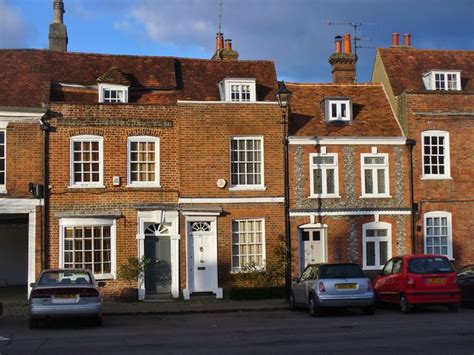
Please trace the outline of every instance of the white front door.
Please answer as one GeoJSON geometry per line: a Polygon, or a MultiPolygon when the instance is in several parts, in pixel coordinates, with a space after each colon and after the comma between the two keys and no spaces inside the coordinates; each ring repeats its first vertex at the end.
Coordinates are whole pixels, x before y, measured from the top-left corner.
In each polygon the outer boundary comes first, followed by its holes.
{"type": "Polygon", "coordinates": [[[215,230],[213,230],[214,223],[210,221],[198,221],[194,222],[190,222],[189,227],[190,234],[188,239],[191,245],[189,249],[190,253],[190,264],[191,268],[190,273],[190,277],[192,280],[193,292],[214,292],[217,285],[217,261],[216,238],[215,230]]]}
{"type": "Polygon", "coordinates": [[[316,229],[312,230],[301,230],[301,261],[300,266],[301,270],[305,268],[308,264],[322,263],[326,261],[326,255],[325,236],[324,229],[316,229]]]}

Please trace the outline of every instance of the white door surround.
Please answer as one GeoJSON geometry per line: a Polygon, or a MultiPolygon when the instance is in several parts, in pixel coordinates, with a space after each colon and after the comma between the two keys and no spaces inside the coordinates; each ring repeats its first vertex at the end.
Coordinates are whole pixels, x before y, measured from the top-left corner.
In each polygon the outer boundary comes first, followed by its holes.
{"type": "Polygon", "coordinates": [[[299,267],[301,272],[308,264],[317,263],[322,263],[327,262],[328,249],[327,234],[327,225],[318,223],[311,223],[299,226],[299,267]]]}
{"type": "Polygon", "coordinates": [[[28,292],[25,298],[28,298],[31,290],[30,284],[36,282],[36,269],[35,265],[36,257],[36,207],[43,205],[43,199],[0,198],[0,214],[28,214],[28,266],[28,292]]]}
{"type": "Polygon", "coordinates": [[[184,212],[186,224],[186,259],[187,263],[186,272],[186,289],[183,290],[184,299],[189,300],[192,293],[197,292],[211,292],[215,294],[217,298],[223,298],[223,289],[218,287],[217,230],[217,215],[220,213],[206,212],[199,213],[195,212],[188,214],[184,212]]]}
{"type": "MultiPolygon", "coordinates": [[[[140,209],[137,213],[138,226],[137,224],[137,254],[138,258],[142,258],[145,254],[145,229],[152,224],[158,224],[166,226],[166,236],[170,238],[170,249],[171,271],[171,294],[173,298],[179,298],[179,244],[180,236],[178,232],[179,230],[179,215],[177,210],[150,210],[140,211],[140,209]]],[[[139,300],[144,300],[146,295],[145,286],[145,280],[143,276],[138,281],[138,296],[139,300]]]]}

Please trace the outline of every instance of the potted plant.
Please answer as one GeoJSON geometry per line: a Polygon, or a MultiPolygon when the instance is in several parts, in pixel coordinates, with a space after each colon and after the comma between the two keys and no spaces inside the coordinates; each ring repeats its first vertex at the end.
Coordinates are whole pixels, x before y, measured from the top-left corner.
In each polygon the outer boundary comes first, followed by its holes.
{"type": "Polygon", "coordinates": [[[133,257],[129,257],[126,263],[120,266],[119,272],[118,274],[119,278],[125,280],[129,285],[129,287],[126,287],[121,290],[120,299],[127,302],[134,302],[138,300],[138,289],[136,286],[139,277],[144,275],[147,266],[150,260],[144,256],[141,258],[133,257]]]}

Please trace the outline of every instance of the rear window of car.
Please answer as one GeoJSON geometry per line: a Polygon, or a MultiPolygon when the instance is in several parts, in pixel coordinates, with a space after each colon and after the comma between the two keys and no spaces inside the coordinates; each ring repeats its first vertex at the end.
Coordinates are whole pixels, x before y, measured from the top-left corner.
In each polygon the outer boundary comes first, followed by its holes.
{"type": "Polygon", "coordinates": [[[87,272],[71,272],[54,271],[50,272],[45,272],[41,277],[37,285],[46,286],[71,285],[88,285],[92,284],[92,280],[90,276],[87,272]]]}
{"type": "Polygon", "coordinates": [[[322,279],[334,279],[355,278],[364,278],[366,277],[361,269],[358,265],[352,264],[339,264],[337,265],[326,265],[322,266],[320,271],[319,278],[322,279]]]}
{"type": "Polygon", "coordinates": [[[426,257],[420,258],[413,259],[409,261],[408,270],[410,273],[419,274],[444,273],[455,272],[449,260],[445,258],[439,257],[426,257]]]}

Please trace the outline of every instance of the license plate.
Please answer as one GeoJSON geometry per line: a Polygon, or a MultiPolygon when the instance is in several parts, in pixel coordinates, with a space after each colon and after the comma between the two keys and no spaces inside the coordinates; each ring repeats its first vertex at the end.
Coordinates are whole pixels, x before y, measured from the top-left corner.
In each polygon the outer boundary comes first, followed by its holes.
{"type": "Polygon", "coordinates": [[[444,285],[446,281],[446,279],[441,277],[431,277],[433,278],[429,278],[425,279],[425,283],[428,285],[444,285]]]}
{"type": "Polygon", "coordinates": [[[335,287],[336,289],[341,290],[350,290],[357,289],[357,284],[352,283],[348,284],[350,283],[346,284],[336,284],[335,287]]]}

